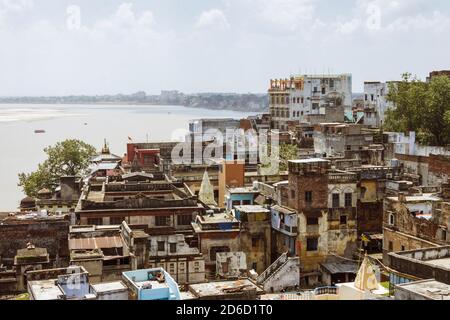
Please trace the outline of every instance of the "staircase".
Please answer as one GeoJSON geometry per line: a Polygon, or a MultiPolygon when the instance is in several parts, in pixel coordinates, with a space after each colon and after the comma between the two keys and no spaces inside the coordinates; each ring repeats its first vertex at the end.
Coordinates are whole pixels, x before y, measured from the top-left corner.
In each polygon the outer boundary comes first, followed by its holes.
{"type": "Polygon", "coordinates": [[[284,253],[270,266],[260,275],[259,275],[257,279],[257,284],[262,285],[273,276],[282,268],[287,264],[289,260],[288,257],[288,253],[284,253]]]}

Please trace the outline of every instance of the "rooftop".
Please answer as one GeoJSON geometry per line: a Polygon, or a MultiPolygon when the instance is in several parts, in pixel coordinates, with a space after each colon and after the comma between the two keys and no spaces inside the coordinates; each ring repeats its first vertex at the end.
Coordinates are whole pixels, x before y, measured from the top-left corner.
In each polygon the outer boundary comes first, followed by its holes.
{"type": "Polygon", "coordinates": [[[291,160],[288,162],[299,164],[319,163],[318,162],[324,163],[328,163],[331,161],[320,158],[311,158],[309,159],[303,159],[295,160],[291,160]]]}
{"type": "Polygon", "coordinates": [[[32,295],[35,300],[58,300],[60,295],[61,296],[65,294],[56,283],[56,279],[49,279],[51,280],[30,281],[28,284],[31,290],[32,295]]]}
{"type": "Polygon", "coordinates": [[[258,205],[242,205],[240,206],[235,206],[235,209],[238,211],[246,213],[262,213],[260,212],[268,213],[271,211],[262,206],[258,205]]]}
{"type": "Polygon", "coordinates": [[[124,291],[128,290],[128,289],[124,283],[120,281],[115,281],[117,282],[103,283],[95,284],[91,285],[91,286],[96,293],[107,293],[120,291],[124,291]]]}
{"type": "Polygon", "coordinates": [[[225,295],[236,293],[241,293],[250,291],[254,290],[259,294],[264,293],[262,289],[248,279],[244,279],[242,280],[231,281],[215,282],[205,283],[190,285],[190,289],[198,298],[207,297],[225,295]]]}
{"type": "Polygon", "coordinates": [[[436,300],[450,300],[450,285],[439,282],[435,280],[423,280],[421,281],[411,282],[409,283],[397,285],[397,287],[402,289],[422,296],[427,299],[436,300]]]}

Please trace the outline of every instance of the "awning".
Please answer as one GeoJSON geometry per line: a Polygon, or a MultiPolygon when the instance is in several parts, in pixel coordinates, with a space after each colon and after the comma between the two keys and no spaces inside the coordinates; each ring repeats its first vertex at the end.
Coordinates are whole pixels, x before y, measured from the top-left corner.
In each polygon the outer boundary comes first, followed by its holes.
{"type": "Polygon", "coordinates": [[[97,237],[78,239],[69,239],[69,250],[88,250],[99,249],[118,248],[122,248],[123,246],[122,238],[119,236],[112,237],[97,237]]]}

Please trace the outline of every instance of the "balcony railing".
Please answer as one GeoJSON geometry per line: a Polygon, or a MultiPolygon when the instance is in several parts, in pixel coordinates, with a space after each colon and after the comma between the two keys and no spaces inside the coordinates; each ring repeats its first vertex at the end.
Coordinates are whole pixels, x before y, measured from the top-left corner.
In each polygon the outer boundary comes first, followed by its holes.
{"type": "Polygon", "coordinates": [[[337,295],[338,293],[338,288],[333,286],[329,286],[331,287],[323,287],[317,288],[314,290],[314,294],[317,295],[337,295]]]}

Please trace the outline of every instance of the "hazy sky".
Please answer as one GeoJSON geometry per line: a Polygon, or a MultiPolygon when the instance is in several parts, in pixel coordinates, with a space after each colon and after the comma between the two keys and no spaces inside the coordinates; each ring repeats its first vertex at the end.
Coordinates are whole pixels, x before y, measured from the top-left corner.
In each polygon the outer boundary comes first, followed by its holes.
{"type": "Polygon", "coordinates": [[[187,92],[266,92],[270,78],[286,77],[293,73],[352,73],[354,92],[361,92],[365,80],[397,80],[403,72],[408,71],[424,79],[431,70],[450,69],[450,2],[446,0],[201,0],[0,0],[0,95],[46,95],[131,93],[141,90],[155,94],[162,90],[176,89],[187,92]]]}

